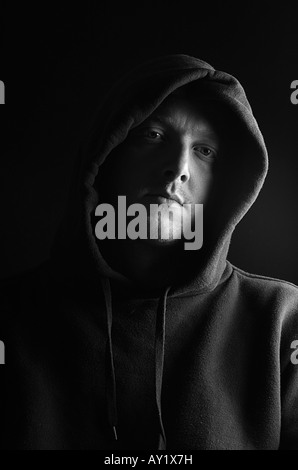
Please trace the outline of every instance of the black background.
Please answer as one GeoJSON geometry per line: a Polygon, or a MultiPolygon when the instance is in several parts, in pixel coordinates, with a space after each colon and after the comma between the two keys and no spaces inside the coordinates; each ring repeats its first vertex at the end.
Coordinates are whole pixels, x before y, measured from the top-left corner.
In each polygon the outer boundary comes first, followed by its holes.
{"type": "Polygon", "coordinates": [[[70,171],[76,157],[79,143],[88,125],[88,116],[92,115],[111,81],[140,60],[169,53],[184,53],[206,60],[216,68],[234,74],[243,84],[268,147],[270,168],[264,187],[257,201],[238,227],[232,239],[229,259],[241,268],[255,273],[281,278],[298,284],[298,219],[297,215],[298,189],[297,179],[298,173],[298,106],[290,103],[291,82],[298,79],[298,2],[275,3],[266,1],[256,3],[204,2],[139,2],[138,4],[88,1],[71,5],[40,2],[40,6],[9,4],[1,18],[2,42],[0,78],[6,85],[6,106],[1,108],[1,114],[4,119],[0,142],[8,144],[1,156],[0,241],[0,276],[4,277],[36,265],[46,257],[54,234],[62,218],[70,181],[70,171]]]}

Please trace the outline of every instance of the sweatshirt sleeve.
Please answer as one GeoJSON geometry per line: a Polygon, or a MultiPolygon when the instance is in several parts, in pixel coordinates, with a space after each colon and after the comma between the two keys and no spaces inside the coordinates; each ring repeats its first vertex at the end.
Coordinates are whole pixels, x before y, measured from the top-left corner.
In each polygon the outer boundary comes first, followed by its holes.
{"type": "Polygon", "coordinates": [[[287,300],[287,312],[284,317],[282,324],[281,351],[281,423],[280,450],[298,450],[298,288],[293,286],[287,300]]]}
{"type": "Polygon", "coordinates": [[[298,364],[294,364],[290,363],[287,368],[282,377],[281,415],[281,430],[280,449],[289,450],[298,450],[298,364]]]}

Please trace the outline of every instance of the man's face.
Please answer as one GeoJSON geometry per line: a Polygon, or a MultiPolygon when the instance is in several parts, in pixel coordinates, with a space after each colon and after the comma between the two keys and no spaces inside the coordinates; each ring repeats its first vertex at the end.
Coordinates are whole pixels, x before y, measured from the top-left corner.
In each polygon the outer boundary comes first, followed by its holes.
{"type": "MultiPolygon", "coordinates": [[[[108,182],[101,194],[101,202],[116,201],[117,195],[126,195],[128,205],[135,203],[143,204],[147,208],[148,216],[148,221],[151,227],[157,224],[169,224],[168,218],[164,217],[159,221],[149,216],[149,209],[152,204],[166,204],[174,211],[181,211],[185,220],[194,218],[194,211],[190,210],[189,206],[183,208],[183,204],[206,204],[212,187],[214,168],[220,149],[220,141],[214,126],[200,104],[195,105],[185,98],[180,96],[170,95],[149,117],[138,126],[132,129],[126,139],[117,149],[111,159],[108,172],[105,178],[108,182]]],[[[174,217],[173,237],[181,231],[181,227],[176,226],[174,217]]],[[[165,243],[165,240],[159,239],[156,243],[165,243]]]]}

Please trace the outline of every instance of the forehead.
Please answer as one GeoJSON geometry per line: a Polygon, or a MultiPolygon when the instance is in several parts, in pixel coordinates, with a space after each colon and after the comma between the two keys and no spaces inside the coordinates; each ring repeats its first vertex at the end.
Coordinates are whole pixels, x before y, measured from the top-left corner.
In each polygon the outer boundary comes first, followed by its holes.
{"type": "Polygon", "coordinates": [[[178,131],[185,133],[207,133],[215,137],[218,137],[218,133],[216,128],[215,121],[212,110],[206,103],[195,103],[188,98],[173,94],[166,98],[161,104],[144,122],[145,124],[150,123],[166,125],[178,131]]]}

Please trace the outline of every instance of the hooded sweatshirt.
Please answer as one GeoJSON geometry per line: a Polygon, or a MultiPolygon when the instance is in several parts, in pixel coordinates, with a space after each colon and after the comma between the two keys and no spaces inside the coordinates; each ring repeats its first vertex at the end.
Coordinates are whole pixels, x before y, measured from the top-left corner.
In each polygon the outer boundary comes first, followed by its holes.
{"type": "Polygon", "coordinates": [[[1,428],[5,430],[0,443],[2,449],[57,449],[150,450],[158,449],[203,450],[257,450],[298,449],[298,373],[294,341],[298,339],[298,288],[289,282],[247,273],[231,264],[226,258],[234,229],[255,201],[264,182],[268,166],[267,153],[263,138],[243,89],[236,78],[196,58],[180,53],[150,60],[133,69],[114,85],[96,113],[86,137],[83,141],[73,174],[68,207],[49,259],[36,268],[1,282],[0,338],[5,344],[5,364],[1,369],[1,428]],[[130,280],[113,269],[102,256],[92,220],[99,199],[96,182],[103,164],[109,156],[126,138],[130,130],[140,124],[174,91],[183,86],[190,86],[192,100],[219,102],[229,117],[228,141],[233,138],[237,143],[220,168],[210,220],[204,221],[204,243],[201,249],[192,253],[192,271],[186,264],[177,283],[168,286],[158,295],[146,295],[133,287],[130,280]]]}

